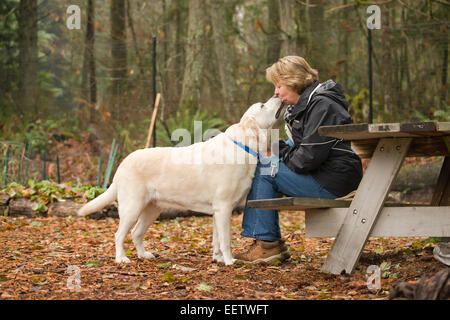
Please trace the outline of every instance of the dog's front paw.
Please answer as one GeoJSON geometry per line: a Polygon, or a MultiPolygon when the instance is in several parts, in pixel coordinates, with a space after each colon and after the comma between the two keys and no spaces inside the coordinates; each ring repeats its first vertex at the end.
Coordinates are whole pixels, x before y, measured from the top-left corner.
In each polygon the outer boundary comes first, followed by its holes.
{"type": "Polygon", "coordinates": [[[156,257],[150,252],[147,251],[142,254],[138,254],[138,258],[143,259],[152,259],[156,257]]]}
{"type": "Polygon", "coordinates": [[[130,259],[125,256],[121,257],[116,257],[115,262],[118,263],[130,263],[130,259]]]}
{"type": "Polygon", "coordinates": [[[224,263],[224,259],[222,255],[214,255],[212,260],[214,264],[215,263],[224,263]]]}
{"type": "Polygon", "coordinates": [[[231,258],[233,259],[227,260],[229,261],[224,261],[225,263],[225,265],[233,265],[234,263],[237,259],[231,258]]]}

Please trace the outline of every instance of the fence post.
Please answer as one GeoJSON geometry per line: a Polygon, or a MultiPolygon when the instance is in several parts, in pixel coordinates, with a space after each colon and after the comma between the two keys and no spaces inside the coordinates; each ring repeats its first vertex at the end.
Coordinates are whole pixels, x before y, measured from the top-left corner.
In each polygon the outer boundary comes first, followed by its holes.
{"type": "Polygon", "coordinates": [[[26,181],[28,181],[29,177],[29,166],[31,157],[32,145],[32,131],[31,129],[28,144],[27,156],[26,163],[26,181]]]}
{"type": "Polygon", "coordinates": [[[59,155],[58,153],[56,158],[57,172],[57,179],[59,185],[61,183],[60,170],[60,164],[59,155]]]}
{"type": "Polygon", "coordinates": [[[4,184],[6,187],[7,183],[7,179],[9,166],[9,161],[11,156],[11,152],[8,148],[7,152],[5,164],[4,169],[4,184]]]}
{"type": "Polygon", "coordinates": [[[47,166],[46,151],[43,151],[43,180],[48,180],[47,173],[47,166]]]}
{"type": "Polygon", "coordinates": [[[102,161],[101,154],[98,159],[98,166],[97,181],[97,186],[100,186],[101,184],[101,163],[102,161]]]}

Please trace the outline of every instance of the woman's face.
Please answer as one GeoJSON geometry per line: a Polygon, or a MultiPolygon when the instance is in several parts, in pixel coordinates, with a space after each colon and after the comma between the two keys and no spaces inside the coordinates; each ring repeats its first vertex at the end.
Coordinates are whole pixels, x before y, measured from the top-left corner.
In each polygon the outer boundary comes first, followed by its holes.
{"type": "Polygon", "coordinates": [[[275,90],[274,94],[280,98],[281,100],[282,98],[283,103],[289,105],[295,105],[298,101],[300,97],[300,96],[297,92],[293,91],[289,88],[284,85],[280,84],[274,84],[275,86],[275,90]]]}

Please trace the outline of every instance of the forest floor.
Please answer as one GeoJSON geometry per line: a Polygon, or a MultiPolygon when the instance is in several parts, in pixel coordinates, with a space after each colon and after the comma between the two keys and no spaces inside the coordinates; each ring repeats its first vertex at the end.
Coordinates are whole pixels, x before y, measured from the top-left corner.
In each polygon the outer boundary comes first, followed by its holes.
{"type": "MultiPolygon", "coordinates": [[[[45,299],[112,299],[141,300],[148,299],[288,299],[299,300],[336,299],[341,300],[388,299],[389,291],[397,281],[415,282],[426,274],[433,274],[446,267],[434,258],[432,252],[438,238],[370,238],[352,275],[329,275],[320,271],[333,242],[330,238],[305,238],[305,220],[303,211],[281,211],[280,216],[281,231],[289,246],[291,257],[286,263],[267,265],[247,265],[237,264],[230,266],[212,263],[212,218],[208,216],[179,218],[156,221],[146,234],[146,248],[158,256],[153,260],[139,260],[129,234],[125,246],[132,263],[119,265],[114,262],[114,236],[120,220],[112,218],[94,220],[89,218],[48,216],[44,217],[0,216],[0,299],[45,299]],[[381,289],[375,292],[367,287],[368,269],[369,265],[377,265],[382,270],[381,289]]],[[[89,144],[69,139],[55,145],[55,149],[61,159],[62,180],[83,183],[97,180],[97,163],[89,144]]],[[[232,252],[244,250],[251,240],[240,237],[242,214],[234,214],[232,218],[232,252]]],[[[409,195],[416,202],[429,202],[430,192],[418,191],[409,195]]],[[[48,166],[48,176],[55,179],[56,173],[55,164],[48,166]]],[[[418,159],[412,159],[406,164],[411,165],[417,164],[418,159]]]]}
{"type": "MultiPolygon", "coordinates": [[[[230,266],[212,263],[212,218],[208,216],[180,218],[156,221],[146,234],[146,248],[158,256],[153,260],[139,260],[129,234],[125,246],[132,263],[117,265],[114,261],[114,236],[119,220],[111,218],[97,220],[75,217],[37,217],[33,218],[0,216],[0,299],[133,299],[287,299],[343,299],[348,300],[371,299],[388,299],[389,291],[397,281],[416,281],[426,274],[433,274],[446,267],[433,258],[432,252],[436,239],[430,238],[371,238],[367,243],[355,270],[352,275],[329,275],[320,271],[333,242],[331,238],[315,239],[305,239],[304,213],[300,211],[284,211],[279,214],[282,233],[290,247],[291,257],[286,263],[267,265],[249,265],[237,264],[230,266]],[[381,289],[374,293],[367,286],[367,268],[371,265],[380,266],[382,275],[381,289]]],[[[249,243],[249,239],[240,237],[242,214],[232,214],[232,252],[243,250],[249,243]]]]}

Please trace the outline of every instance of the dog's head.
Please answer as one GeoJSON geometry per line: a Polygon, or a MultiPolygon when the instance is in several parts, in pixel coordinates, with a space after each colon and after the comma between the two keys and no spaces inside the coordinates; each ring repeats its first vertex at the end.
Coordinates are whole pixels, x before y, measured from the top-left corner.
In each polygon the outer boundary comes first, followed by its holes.
{"type": "Polygon", "coordinates": [[[282,100],[276,96],[274,96],[265,103],[255,103],[245,112],[238,124],[229,128],[228,133],[235,138],[250,147],[259,152],[264,152],[267,150],[268,136],[268,129],[272,128],[279,116],[283,107],[282,100]],[[234,130],[235,128],[239,128],[239,130],[234,130]]]}
{"type": "Polygon", "coordinates": [[[249,119],[253,119],[258,127],[258,128],[263,129],[268,129],[272,127],[278,119],[280,114],[283,107],[282,101],[278,96],[274,96],[264,103],[256,103],[251,106],[244,114],[241,119],[241,122],[246,121],[249,119]]]}

